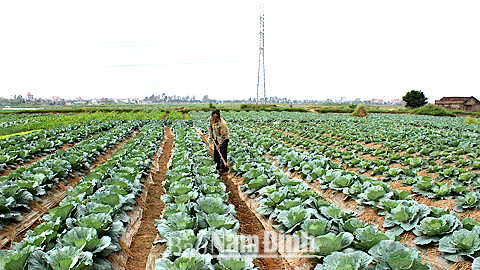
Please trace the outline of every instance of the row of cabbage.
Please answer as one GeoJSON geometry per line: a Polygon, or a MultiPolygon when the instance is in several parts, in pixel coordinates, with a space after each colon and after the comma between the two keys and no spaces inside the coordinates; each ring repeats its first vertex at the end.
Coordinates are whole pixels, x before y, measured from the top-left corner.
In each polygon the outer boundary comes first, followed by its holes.
{"type": "Polygon", "coordinates": [[[314,251],[305,253],[323,261],[315,269],[365,269],[374,265],[379,269],[399,269],[400,265],[410,265],[406,269],[434,269],[427,263],[423,263],[419,252],[413,248],[408,248],[399,242],[399,237],[389,232],[383,233],[375,226],[363,222],[356,217],[356,213],[350,210],[346,211],[325,201],[305,183],[301,179],[291,178],[274,165],[264,156],[266,152],[257,142],[267,140],[264,136],[255,135],[255,140],[251,139],[253,135],[244,130],[240,127],[231,129],[235,135],[242,139],[246,144],[234,138],[231,145],[231,157],[235,164],[232,169],[236,174],[244,177],[245,184],[240,189],[260,203],[256,211],[279,224],[273,227],[288,234],[296,234],[302,237],[314,236],[314,251]]]}
{"type": "Polygon", "coordinates": [[[435,161],[440,160],[442,164],[455,162],[457,167],[471,167],[475,169],[480,169],[480,163],[477,158],[480,154],[479,144],[480,140],[470,141],[452,141],[448,142],[443,135],[436,134],[430,142],[421,141],[410,143],[408,139],[404,138],[406,133],[400,130],[396,129],[397,134],[390,140],[382,143],[382,148],[370,147],[360,143],[354,143],[352,138],[343,138],[345,135],[354,132],[351,130],[333,131],[323,125],[303,123],[304,124],[294,123],[263,123],[267,126],[285,131],[291,132],[309,138],[321,141],[329,145],[347,149],[360,154],[370,154],[373,156],[393,162],[402,162],[415,155],[431,161],[435,161]],[[325,136],[322,134],[330,134],[335,136],[325,136]]]}
{"type": "MultiPolygon", "coordinates": [[[[411,192],[416,194],[434,199],[442,200],[456,198],[454,210],[460,212],[467,210],[475,209],[480,207],[480,192],[474,191],[480,187],[480,174],[470,169],[458,168],[451,166],[440,166],[430,160],[430,164],[424,159],[412,157],[406,160],[409,164],[409,168],[389,167],[389,163],[383,160],[377,160],[373,161],[367,160],[351,152],[340,150],[334,147],[324,145],[311,140],[300,137],[296,137],[282,132],[255,125],[244,124],[280,140],[284,141],[290,144],[304,148],[313,154],[320,155],[339,160],[349,168],[357,168],[359,173],[364,173],[371,170],[371,176],[382,175],[381,180],[384,182],[402,180],[403,184],[412,186],[411,192]],[[429,172],[438,174],[438,178],[433,178],[429,176],[419,176],[419,172],[423,170],[429,172]],[[445,180],[453,180],[450,184],[445,180]]],[[[296,165],[301,164],[302,158],[293,156],[297,159],[293,163],[296,165]]],[[[340,164],[333,164],[331,165],[340,168],[340,164]]]]}
{"type": "Polygon", "coordinates": [[[137,205],[135,198],[143,189],[143,182],[150,167],[152,157],[158,150],[160,143],[163,139],[164,131],[163,121],[150,121],[135,138],[129,141],[108,160],[97,167],[74,187],[69,189],[66,196],[60,203],[58,207],[52,209],[42,217],[43,222],[33,230],[29,230],[20,243],[12,243],[11,250],[0,250],[0,268],[10,270],[17,269],[48,270],[87,269],[104,270],[113,269],[111,262],[106,259],[108,255],[121,249],[120,239],[126,225],[130,220],[127,212],[137,205]]]}
{"type": "Polygon", "coordinates": [[[239,228],[239,221],[234,217],[235,209],[234,205],[228,203],[228,195],[226,191],[226,185],[222,182],[204,142],[200,138],[195,129],[180,121],[175,121],[172,126],[175,133],[174,152],[169,164],[169,169],[166,180],[162,183],[166,193],[160,197],[166,206],[160,220],[154,221],[162,243],[166,243],[166,248],[161,258],[156,260],[155,270],[173,269],[177,270],[218,269],[222,270],[231,269],[239,270],[254,269],[253,261],[256,256],[255,245],[247,242],[245,238],[237,233],[239,228]]]}
{"type": "MultiPolygon", "coordinates": [[[[480,154],[480,125],[466,125],[460,118],[405,115],[374,114],[364,118],[351,117],[346,114],[324,114],[289,112],[225,112],[221,115],[228,121],[251,122],[259,124],[271,125],[272,123],[281,123],[281,127],[297,127],[302,130],[310,131],[312,138],[318,139],[323,137],[325,141],[341,146],[355,148],[355,152],[364,151],[380,157],[385,157],[391,153],[396,154],[404,150],[409,154],[416,154],[420,156],[427,156],[433,159],[443,158],[442,162],[457,162],[462,167],[471,165],[480,154]],[[366,147],[352,143],[352,141],[367,143],[383,144],[389,150],[366,147]],[[430,127],[417,126],[421,123],[428,123],[428,121],[439,125],[430,127]],[[326,133],[343,139],[322,136],[326,133]],[[463,159],[461,155],[467,155],[468,159],[463,159]]],[[[205,117],[200,113],[194,113],[194,116],[205,117]]],[[[399,159],[394,155],[394,159],[399,159]]]]}
{"type": "MultiPolygon", "coordinates": [[[[313,122],[333,126],[346,126],[354,128],[357,125],[366,125],[364,131],[366,136],[360,134],[361,137],[377,142],[382,142],[385,138],[381,130],[377,130],[377,127],[382,127],[382,130],[386,128],[390,133],[395,131],[389,127],[395,126],[401,128],[404,126],[409,130],[419,134],[421,138],[428,139],[428,134],[435,134],[440,132],[449,138],[449,140],[455,140],[472,137],[472,133],[480,134],[480,125],[465,124],[465,117],[445,117],[403,114],[371,114],[363,118],[353,117],[348,114],[340,113],[331,113],[323,114],[308,112],[309,113],[297,112],[257,112],[253,111],[247,112],[235,112],[225,112],[221,115],[229,120],[234,122],[253,121],[258,123],[269,122],[291,122],[308,123],[313,122]]],[[[356,135],[356,133],[350,133],[349,135],[356,135]]],[[[389,139],[393,137],[387,135],[389,139]]],[[[410,137],[415,137],[407,134],[410,137]]]]}
{"type": "Polygon", "coordinates": [[[9,167],[13,168],[28,161],[35,156],[39,156],[53,152],[65,144],[71,144],[85,139],[93,135],[110,129],[114,127],[117,121],[112,121],[104,123],[97,121],[88,121],[90,122],[76,123],[67,125],[20,135],[16,135],[0,140],[0,172],[9,167]]]}
{"type": "Polygon", "coordinates": [[[348,141],[356,141],[366,143],[380,144],[384,147],[401,151],[408,148],[413,148],[416,153],[437,150],[445,152],[455,155],[460,155],[471,152],[473,147],[478,146],[479,140],[479,133],[465,131],[470,127],[464,124],[465,128],[454,132],[449,130],[441,129],[434,129],[401,124],[393,122],[381,122],[372,117],[368,118],[354,119],[350,121],[340,122],[336,122],[332,121],[324,122],[305,123],[305,127],[321,134],[329,134],[348,141]]]}
{"type": "Polygon", "coordinates": [[[226,118],[232,121],[248,121],[260,124],[268,124],[272,122],[288,124],[301,123],[301,129],[307,127],[318,134],[328,134],[349,141],[344,143],[349,143],[353,141],[368,143],[382,144],[384,148],[394,149],[398,151],[408,150],[411,154],[420,152],[424,155],[437,156],[437,158],[445,158],[448,162],[448,156],[459,156],[467,154],[474,158],[479,156],[480,125],[467,125],[460,119],[451,118],[427,117],[432,123],[442,123],[439,128],[418,126],[418,123],[426,116],[400,115],[388,115],[384,114],[370,115],[364,118],[351,117],[346,114],[336,114],[290,113],[286,112],[282,114],[261,112],[241,113],[228,112],[224,114],[226,118]]]}
{"type": "MultiPolygon", "coordinates": [[[[292,147],[266,136],[260,136],[248,129],[240,127],[232,126],[238,135],[242,137],[254,147],[261,150],[263,154],[269,153],[281,169],[288,168],[291,172],[298,171],[306,181],[319,183],[321,189],[332,189],[343,193],[354,200],[360,205],[373,207],[379,209],[378,214],[386,216],[383,225],[390,234],[399,235],[405,232],[413,232],[416,236],[413,242],[418,245],[430,245],[437,246],[443,257],[455,262],[471,259],[480,256],[480,222],[468,217],[461,220],[447,209],[443,209],[420,204],[412,200],[408,192],[390,189],[384,182],[350,171],[344,171],[333,161],[319,154],[312,154],[292,147]]],[[[263,185],[268,185],[268,179],[261,171],[257,172],[249,167],[249,174],[253,176],[254,181],[259,182],[263,185]]]]}
{"type": "Polygon", "coordinates": [[[0,128],[6,128],[16,126],[23,125],[29,122],[35,121],[36,116],[37,117],[41,115],[37,113],[35,114],[27,113],[23,114],[9,113],[4,113],[0,114],[0,128]]]}
{"type": "Polygon", "coordinates": [[[2,128],[6,128],[19,125],[22,125],[28,122],[30,120],[28,119],[10,120],[1,119],[4,121],[0,121],[0,127],[2,128]]]}
{"type": "Polygon", "coordinates": [[[69,177],[86,172],[97,157],[123,140],[131,135],[131,133],[144,124],[140,121],[131,121],[127,122],[116,122],[116,128],[101,133],[81,142],[66,150],[57,151],[53,154],[35,162],[27,166],[24,166],[10,172],[8,176],[0,177],[0,221],[1,229],[5,225],[13,221],[17,222],[23,219],[21,213],[30,211],[29,203],[33,200],[41,201],[40,196],[49,194],[48,190],[61,181],[65,181],[69,177]]]}

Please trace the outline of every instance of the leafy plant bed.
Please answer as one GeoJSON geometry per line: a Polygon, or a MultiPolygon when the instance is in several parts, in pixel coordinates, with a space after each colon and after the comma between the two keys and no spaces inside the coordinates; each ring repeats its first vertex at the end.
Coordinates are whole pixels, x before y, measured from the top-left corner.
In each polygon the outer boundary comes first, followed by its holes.
{"type": "Polygon", "coordinates": [[[118,121],[111,121],[108,123],[100,123],[97,121],[89,121],[91,122],[77,123],[68,125],[26,134],[12,136],[8,138],[0,140],[0,172],[3,176],[2,170],[11,169],[23,164],[27,163],[33,158],[49,154],[54,152],[58,149],[86,139],[91,136],[111,129],[118,124],[118,121]]]}
{"type": "Polygon", "coordinates": [[[254,258],[256,254],[253,243],[241,241],[241,236],[237,233],[239,226],[238,220],[233,217],[235,210],[234,205],[228,204],[228,194],[225,194],[226,186],[222,182],[214,168],[214,164],[195,130],[181,122],[174,122],[172,127],[176,135],[174,153],[170,163],[167,178],[162,184],[166,193],[160,196],[166,207],[160,219],[154,222],[162,242],[166,243],[166,248],[161,257],[155,261],[155,269],[194,269],[198,268],[211,269],[218,268],[222,269],[227,268],[231,265],[243,265],[242,269],[252,269],[254,258]]]}
{"type": "MultiPolygon", "coordinates": [[[[243,185],[243,178],[234,177],[232,173],[231,177],[232,181],[237,187],[239,196],[245,204],[261,223],[264,229],[264,232],[272,232],[276,235],[280,235],[284,233],[274,229],[273,226],[276,224],[271,220],[266,218],[258,213],[257,210],[260,206],[256,200],[251,198],[241,190],[240,186],[243,185]]],[[[314,262],[306,258],[300,258],[292,259],[292,250],[283,250],[281,251],[277,251],[277,254],[282,258],[291,269],[298,270],[307,270],[312,268],[316,265],[314,262]]],[[[271,243],[276,245],[271,248],[279,250],[280,249],[277,243],[271,243]]],[[[301,256],[303,252],[298,252],[297,256],[301,256]]]]}
{"type": "MultiPolygon", "coordinates": [[[[140,195],[136,197],[137,206],[136,204],[133,210],[126,212],[130,218],[130,222],[124,226],[121,238],[119,242],[122,245],[120,251],[111,254],[106,258],[112,263],[113,269],[145,269],[144,265],[137,268],[137,262],[139,261],[144,263],[143,250],[151,246],[151,242],[145,242],[143,238],[138,239],[139,233],[143,226],[150,221],[153,223],[153,221],[148,219],[148,215],[152,215],[152,212],[159,211],[158,209],[153,209],[149,207],[149,199],[156,198],[152,192],[152,185],[156,184],[155,178],[156,178],[161,169],[161,159],[170,154],[166,148],[168,136],[169,127],[165,127],[166,135],[163,136],[163,139],[156,153],[152,156],[150,169],[144,183],[145,187],[140,195]]],[[[152,234],[156,234],[154,227],[152,232],[152,234]]]]}
{"type": "Polygon", "coordinates": [[[9,243],[20,236],[25,230],[33,230],[38,220],[52,208],[58,205],[58,203],[64,199],[69,188],[75,187],[81,180],[83,176],[87,175],[90,171],[94,170],[96,166],[103,164],[113,154],[130,140],[135,137],[136,133],[135,132],[111,149],[106,150],[104,154],[97,157],[90,167],[80,174],[73,173],[70,177],[65,178],[63,182],[57,183],[55,186],[48,190],[47,194],[39,196],[37,200],[32,200],[28,205],[31,210],[27,213],[22,213],[22,220],[18,222],[9,224],[5,227],[4,231],[0,232],[0,248],[9,247],[9,243]]]}
{"type": "Polygon", "coordinates": [[[107,260],[106,256],[126,246],[122,239],[122,233],[124,228],[131,220],[127,213],[136,205],[135,196],[140,193],[143,186],[141,182],[150,163],[150,157],[158,150],[158,141],[163,133],[163,122],[151,122],[143,128],[139,134],[113,155],[107,162],[97,167],[76,186],[68,190],[67,195],[56,208],[49,210],[49,214],[43,217],[44,222],[28,233],[20,243],[13,245],[11,249],[3,252],[3,257],[0,261],[0,266],[6,269],[22,269],[17,266],[33,267],[33,265],[41,265],[45,269],[112,269],[112,263],[107,260]]]}
{"type": "MultiPolygon", "coordinates": [[[[285,171],[297,171],[303,166],[301,162],[293,157],[289,158],[287,158],[288,164],[283,160],[278,162],[283,165],[281,166],[292,166],[291,168],[287,167],[285,171]],[[295,167],[294,169],[293,167],[294,165],[295,167]]],[[[269,145],[263,139],[263,138],[257,136],[255,141],[253,144],[250,140],[249,143],[255,147],[262,145],[263,146],[258,148],[262,149],[265,144],[269,145]]],[[[412,240],[415,236],[414,235],[410,233],[405,233],[407,234],[403,234],[403,242],[407,241],[407,243],[412,240]],[[410,234],[411,236],[408,235],[410,234]]],[[[442,267],[446,265],[448,265],[448,261],[446,264],[444,259],[444,263],[443,262],[442,267]]],[[[304,171],[302,171],[306,176],[308,173],[304,171]]],[[[326,189],[324,185],[321,189],[326,189]]],[[[330,183],[330,187],[332,187],[332,183],[330,183]]],[[[277,148],[276,153],[279,153],[277,148]]],[[[305,158],[301,158],[300,161],[301,161],[305,158]]],[[[280,159],[281,156],[276,157],[280,159]]],[[[387,226],[391,228],[392,225],[387,226]]],[[[388,214],[387,213],[387,218],[389,218],[388,214]]],[[[247,135],[246,138],[250,138],[247,135]]],[[[308,157],[307,160],[311,160],[308,157]]],[[[436,258],[436,261],[438,261],[438,258],[436,258]]],[[[345,187],[343,190],[344,190],[345,193],[345,187]]],[[[332,179],[328,181],[332,181],[332,179]]],[[[333,163],[329,163],[332,164],[333,166],[333,163]]],[[[275,143],[272,144],[275,145],[275,143]]],[[[348,174],[345,175],[348,176],[348,174]]],[[[391,223],[390,220],[389,223],[391,223]]],[[[283,159],[283,154],[282,157],[283,159]]],[[[348,186],[347,189],[348,191],[348,186]]]]}
{"type": "MultiPolygon", "coordinates": [[[[255,211],[247,204],[243,193],[239,188],[242,179],[234,177],[234,173],[222,173],[221,176],[223,181],[226,185],[229,196],[229,202],[234,205],[237,213],[234,215],[239,221],[240,225],[238,233],[244,235],[255,235],[259,236],[259,243],[263,243],[265,239],[264,238],[265,231],[267,230],[263,222],[264,218],[255,211]]],[[[260,258],[254,259],[254,265],[263,270],[276,269],[288,269],[288,267],[293,268],[288,262],[279,256],[277,258],[273,258],[270,253],[265,253],[263,245],[260,245],[258,254],[260,258]],[[262,257],[262,255],[270,255],[272,258],[262,257]]],[[[197,130],[201,135],[202,139],[208,146],[210,155],[213,155],[213,144],[207,142],[207,136],[202,133],[198,127],[197,130]]]]}
{"type": "MultiPolygon", "coordinates": [[[[469,211],[469,217],[478,218],[478,212],[476,208],[478,204],[476,200],[480,200],[480,195],[476,192],[468,191],[470,187],[465,185],[465,181],[472,181],[474,185],[475,183],[473,179],[477,179],[479,176],[474,172],[466,172],[455,169],[451,166],[450,170],[453,170],[460,174],[460,180],[449,181],[445,181],[438,183],[428,174],[422,171],[419,171],[416,178],[409,177],[403,178],[403,181],[408,180],[413,184],[413,188],[408,190],[415,195],[422,195],[430,197],[427,198],[419,196],[415,196],[414,200],[423,203],[427,202],[431,205],[439,206],[443,205],[442,209],[448,204],[449,198],[456,197],[454,205],[450,205],[449,209],[453,209],[457,212],[464,212],[466,208],[474,211],[469,211]],[[429,198],[433,198],[435,196],[438,201],[433,202],[429,198]],[[446,197],[438,196],[445,193],[446,197]],[[424,186],[427,182],[430,186],[424,186]],[[439,188],[443,185],[442,189],[439,188]],[[463,178],[467,180],[462,180],[463,178]]],[[[387,175],[377,179],[382,180],[392,180],[389,178],[397,179],[400,177],[399,173],[406,171],[393,167],[388,170],[387,175]],[[390,173],[390,171],[396,172],[396,176],[390,173]]],[[[323,153],[316,151],[312,151],[313,153],[321,155],[323,153]]],[[[297,146],[295,147],[308,152],[307,150],[297,146]]],[[[462,218],[466,215],[457,215],[462,218]]],[[[344,168],[345,164],[342,164],[342,168],[344,168]]]]}

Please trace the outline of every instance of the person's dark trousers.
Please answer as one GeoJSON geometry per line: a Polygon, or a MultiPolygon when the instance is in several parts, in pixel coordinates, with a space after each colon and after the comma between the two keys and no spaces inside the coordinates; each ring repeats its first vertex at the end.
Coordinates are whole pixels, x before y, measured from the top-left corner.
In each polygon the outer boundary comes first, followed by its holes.
{"type": "MultiPolygon", "coordinates": [[[[222,160],[221,161],[220,155],[217,149],[215,147],[214,156],[214,160],[218,166],[215,168],[223,170],[225,167],[222,160]]],[[[224,141],[224,142],[220,147],[220,152],[226,163],[227,159],[227,151],[229,139],[228,139],[224,141]]],[[[218,143],[216,139],[215,141],[218,146],[218,143]]]]}

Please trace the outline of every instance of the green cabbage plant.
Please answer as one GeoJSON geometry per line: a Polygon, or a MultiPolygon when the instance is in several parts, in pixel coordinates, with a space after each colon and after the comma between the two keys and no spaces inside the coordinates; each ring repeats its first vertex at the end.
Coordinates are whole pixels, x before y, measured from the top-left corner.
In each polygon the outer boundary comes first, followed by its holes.
{"type": "Polygon", "coordinates": [[[423,264],[422,259],[418,250],[414,248],[408,248],[402,244],[398,241],[388,240],[383,240],[378,244],[372,247],[368,252],[373,258],[376,263],[376,270],[395,270],[399,269],[406,270],[433,270],[433,267],[428,263],[423,264]]]}
{"type": "Polygon", "coordinates": [[[375,227],[371,225],[369,225],[363,228],[359,228],[354,231],[355,241],[355,248],[360,249],[366,251],[383,240],[395,240],[395,236],[390,234],[388,235],[380,231],[375,227]]]}
{"type": "Polygon", "coordinates": [[[432,217],[427,217],[418,223],[413,231],[413,233],[417,236],[413,242],[418,245],[424,245],[429,244],[433,242],[437,244],[442,236],[449,234],[461,227],[461,222],[459,218],[455,215],[451,214],[447,214],[442,216],[438,218],[432,217]]]}
{"type": "Polygon", "coordinates": [[[480,251],[480,227],[475,227],[470,231],[466,229],[461,229],[454,232],[450,235],[448,235],[439,240],[439,245],[438,250],[442,252],[442,256],[446,259],[451,261],[458,262],[466,260],[469,258],[474,258],[480,256],[479,249],[480,251]]]}
{"type": "Polygon", "coordinates": [[[337,235],[333,233],[329,233],[325,235],[315,237],[314,257],[321,258],[331,254],[336,251],[340,251],[345,248],[351,245],[354,239],[354,237],[351,233],[345,232],[337,234],[337,235]]]}
{"type": "Polygon", "coordinates": [[[467,193],[466,192],[465,196],[457,196],[455,200],[455,202],[454,211],[458,212],[462,212],[466,209],[475,209],[480,207],[480,193],[473,191],[471,191],[467,193]]]}
{"type": "Polygon", "coordinates": [[[356,251],[354,252],[350,252],[346,253],[340,252],[335,252],[325,257],[322,264],[318,264],[313,270],[335,270],[340,269],[359,270],[366,269],[373,259],[374,258],[364,252],[360,251],[356,251]]]}
{"type": "Polygon", "coordinates": [[[403,203],[394,208],[385,216],[385,220],[383,226],[386,228],[390,228],[389,231],[396,235],[400,235],[405,231],[412,231],[418,223],[418,222],[429,214],[431,210],[427,205],[417,203],[413,201],[409,203],[403,203]]]}
{"type": "Polygon", "coordinates": [[[155,266],[155,270],[201,270],[199,269],[206,270],[213,270],[214,268],[211,263],[212,257],[209,253],[204,255],[198,253],[197,249],[190,248],[182,252],[180,257],[178,257],[172,261],[167,257],[163,257],[159,259],[155,260],[156,265],[155,266]]]}

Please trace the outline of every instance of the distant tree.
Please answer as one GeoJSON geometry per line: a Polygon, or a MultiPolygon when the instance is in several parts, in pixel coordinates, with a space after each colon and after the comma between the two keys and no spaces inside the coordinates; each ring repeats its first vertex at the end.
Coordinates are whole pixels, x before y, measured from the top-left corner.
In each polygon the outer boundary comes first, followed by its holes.
{"type": "Polygon", "coordinates": [[[21,105],[25,103],[25,101],[21,95],[16,96],[15,94],[14,99],[10,99],[9,102],[10,104],[9,105],[13,106],[17,106],[21,105]]]}
{"type": "Polygon", "coordinates": [[[0,105],[4,106],[5,105],[9,105],[10,104],[8,99],[1,97],[0,98],[0,105]]]}
{"type": "Polygon", "coordinates": [[[102,98],[101,100],[100,98],[100,102],[106,104],[113,104],[115,103],[113,99],[106,98],[102,98]]]}
{"type": "MultiPolygon", "coordinates": [[[[355,101],[354,101],[351,103],[357,105],[361,103],[361,102],[360,98],[356,98],[355,101]]],[[[355,107],[356,106],[352,107],[355,108],[355,107]]]]}
{"type": "Polygon", "coordinates": [[[203,99],[202,100],[203,103],[208,103],[210,100],[208,96],[209,95],[204,95],[203,99]]]}
{"type": "Polygon", "coordinates": [[[407,102],[406,103],[406,106],[412,108],[417,108],[423,106],[427,104],[427,99],[424,94],[421,90],[412,90],[408,92],[407,92],[405,96],[402,97],[403,101],[407,102]]]}

